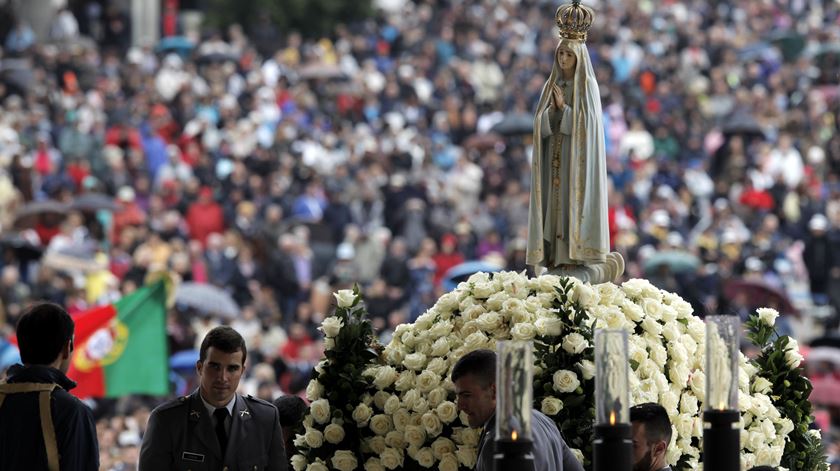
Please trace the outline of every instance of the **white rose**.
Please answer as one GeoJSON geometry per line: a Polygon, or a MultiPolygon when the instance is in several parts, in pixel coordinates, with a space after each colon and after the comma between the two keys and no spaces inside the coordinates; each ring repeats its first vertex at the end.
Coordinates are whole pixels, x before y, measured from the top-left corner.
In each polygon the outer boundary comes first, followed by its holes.
{"type": "Polygon", "coordinates": [[[677,363],[681,364],[685,364],[688,360],[688,356],[686,351],[684,347],[680,344],[675,342],[668,342],[668,349],[671,359],[677,363]]]}
{"type": "Polygon", "coordinates": [[[421,353],[409,353],[403,362],[403,365],[412,370],[418,371],[423,370],[426,365],[426,356],[421,353]]]}
{"type": "Polygon", "coordinates": [[[433,324],[429,332],[430,337],[435,339],[448,336],[453,329],[453,325],[452,322],[447,320],[448,321],[439,321],[433,324]]]}
{"type": "Polygon", "coordinates": [[[344,326],[343,321],[340,317],[331,316],[325,318],[322,322],[321,329],[327,338],[333,338],[337,336],[340,330],[344,326]]]}
{"type": "Polygon", "coordinates": [[[402,399],[403,406],[407,409],[412,409],[416,403],[420,398],[420,394],[418,390],[412,389],[403,394],[402,399]]]}
{"type": "Polygon", "coordinates": [[[480,332],[475,332],[467,336],[464,340],[464,346],[467,351],[471,351],[485,347],[488,341],[487,337],[484,333],[480,332]]]}
{"type": "Polygon", "coordinates": [[[331,460],[334,468],[340,471],[352,471],[356,469],[358,465],[357,459],[352,451],[346,450],[337,450],[331,460]]]}
{"type": "Polygon", "coordinates": [[[404,360],[406,353],[403,347],[399,346],[395,342],[385,347],[384,351],[384,355],[387,361],[392,364],[400,364],[404,360]]]}
{"type": "Polygon", "coordinates": [[[687,384],[691,373],[689,369],[685,365],[677,364],[672,364],[669,369],[668,376],[671,382],[683,387],[687,384]]]}
{"type": "Polygon", "coordinates": [[[420,397],[414,404],[412,408],[413,411],[422,414],[428,411],[429,409],[428,403],[425,397],[420,397]]]}
{"type": "Polygon", "coordinates": [[[649,284],[647,280],[639,279],[630,279],[622,284],[621,287],[625,294],[630,297],[636,299],[641,297],[643,292],[648,289],[649,284]]]}
{"type": "Polygon", "coordinates": [[[576,448],[570,448],[570,450],[573,455],[581,465],[584,463],[584,457],[582,451],[576,448]]]}
{"type": "Polygon", "coordinates": [[[699,407],[697,398],[693,395],[689,393],[683,393],[680,403],[680,412],[694,416],[698,415],[699,407]]]}
{"type": "Polygon", "coordinates": [[[661,324],[651,317],[645,317],[641,323],[642,328],[647,332],[657,337],[661,335],[662,331],[662,327],[661,324]]]}
{"type": "Polygon", "coordinates": [[[404,408],[399,408],[401,409],[396,410],[392,416],[394,427],[397,431],[404,431],[411,422],[411,415],[408,410],[404,408]]]}
{"type": "Polygon", "coordinates": [[[378,391],[374,394],[372,403],[378,408],[376,409],[383,410],[386,402],[392,395],[386,391],[378,391]]]}
{"type": "Polygon", "coordinates": [[[654,299],[647,298],[642,301],[642,306],[645,312],[647,317],[653,320],[658,320],[662,319],[664,307],[660,302],[654,299]]]}
{"type": "Polygon", "coordinates": [[[393,448],[388,447],[380,453],[380,460],[383,466],[388,469],[392,470],[403,466],[403,462],[404,458],[402,452],[393,448]]]}
{"type": "Polygon", "coordinates": [[[457,417],[458,413],[457,406],[453,402],[449,401],[444,401],[439,404],[435,409],[436,412],[441,421],[448,424],[454,421],[457,417]]]}
{"type": "Polygon", "coordinates": [[[385,469],[378,458],[369,458],[366,462],[364,466],[365,471],[384,471],[385,469]]]}
{"type": "Polygon", "coordinates": [[[664,367],[668,359],[668,353],[666,349],[663,345],[659,344],[654,345],[650,346],[650,357],[654,362],[660,370],[664,367]]]}
{"type": "Polygon", "coordinates": [[[779,434],[786,436],[792,432],[795,428],[793,423],[791,419],[787,418],[783,418],[779,421],[780,427],[779,434]]]}
{"type": "Polygon", "coordinates": [[[386,447],[385,440],[383,436],[376,436],[366,440],[367,445],[374,453],[379,454],[383,452],[386,447]]]}
{"type": "Polygon", "coordinates": [[[338,307],[342,308],[346,308],[352,306],[357,296],[353,293],[353,290],[347,289],[343,289],[345,290],[340,290],[333,294],[336,299],[338,307]]]}
{"type": "Polygon", "coordinates": [[[400,408],[401,402],[399,397],[395,395],[391,395],[384,403],[383,411],[388,415],[393,415],[396,411],[396,410],[400,408]]]}
{"type": "MultiPolygon", "coordinates": [[[[425,393],[430,391],[439,385],[440,381],[440,375],[430,369],[424,371],[419,375],[417,377],[415,382],[417,389],[421,392],[425,393]]],[[[434,360],[441,360],[439,357],[434,360]]]]}
{"type": "Polygon", "coordinates": [[[432,345],[431,350],[431,355],[437,357],[441,357],[447,354],[450,350],[450,346],[447,337],[441,337],[436,340],[432,345]]]}
{"type": "Polygon", "coordinates": [[[456,449],[455,445],[450,439],[443,437],[439,437],[431,444],[431,448],[433,451],[435,458],[440,459],[447,454],[454,453],[456,449]]]}
{"type": "Polygon", "coordinates": [[[430,391],[427,395],[427,399],[430,407],[436,407],[446,399],[447,393],[445,389],[441,387],[437,387],[430,391]]]}
{"type": "Polygon", "coordinates": [[[673,307],[666,305],[662,305],[662,312],[661,319],[663,323],[667,324],[676,321],[677,317],[677,312],[673,307]]]}
{"type": "Polygon", "coordinates": [[[705,337],[705,325],[703,321],[697,318],[690,317],[688,323],[687,330],[689,334],[696,342],[700,343],[704,341],[705,337]]]}
{"type": "Polygon", "coordinates": [[[788,344],[785,353],[785,357],[786,363],[789,368],[793,369],[799,366],[803,360],[803,356],[799,352],[798,342],[794,338],[789,338],[788,344]]]}
{"type": "Polygon", "coordinates": [[[517,323],[511,330],[511,336],[514,340],[518,340],[523,341],[532,340],[535,336],[537,332],[536,328],[533,324],[529,323],[517,323]]]}
{"type": "Polygon", "coordinates": [[[669,390],[667,391],[661,391],[659,394],[659,402],[670,416],[677,414],[678,410],[679,396],[674,392],[669,390]]]}
{"type": "Polygon", "coordinates": [[[430,468],[434,465],[435,461],[435,457],[433,452],[431,448],[427,447],[423,447],[418,450],[414,455],[414,459],[418,462],[419,465],[425,468],[430,468]]]}
{"type": "Polygon", "coordinates": [[[689,386],[694,394],[701,402],[705,402],[705,373],[696,369],[691,375],[689,386]]]}
{"type": "Polygon", "coordinates": [[[588,341],[580,334],[576,333],[571,333],[564,338],[562,344],[562,348],[567,352],[573,354],[578,354],[584,351],[589,345],[588,341]]]}
{"type": "Polygon", "coordinates": [[[554,317],[554,313],[551,313],[547,316],[538,318],[535,323],[535,326],[540,336],[557,336],[562,333],[563,323],[560,318],[554,317]]]}
{"type": "Polygon", "coordinates": [[[691,437],[692,433],[694,418],[686,414],[680,414],[673,420],[676,430],[680,437],[691,437]]]}
{"type": "Polygon", "coordinates": [[[447,361],[443,358],[433,358],[428,363],[426,367],[429,370],[440,376],[444,375],[447,371],[449,367],[447,361]]]}
{"type": "Polygon", "coordinates": [[[327,467],[322,460],[318,459],[316,462],[312,463],[307,466],[306,471],[328,471],[327,467]]]}
{"type": "Polygon", "coordinates": [[[352,414],[353,419],[359,427],[366,426],[373,412],[371,408],[367,404],[362,403],[357,406],[354,410],[352,414]]]}
{"type": "Polygon", "coordinates": [[[398,378],[395,383],[395,389],[402,392],[407,391],[413,388],[416,379],[416,375],[413,371],[407,370],[400,373],[398,378]]]}
{"type": "Polygon", "coordinates": [[[291,459],[291,463],[292,467],[295,471],[303,471],[306,467],[308,463],[304,455],[299,454],[295,454],[291,459]]]}
{"type": "Polygon", "coordinates": [[[581,307],[588,308],[598,304],[599,301],[597,292],[588,284],[577,282],[571,295],[571,300],[578,303],[581,307]]]}
{"type": "Polygon", "coordinates": [[[662,333],[665,338],[670,341],[679,341],[681,338],[681,333],[678,322],[669,322],[663,327],[662,333]]]}
{"type": "Polygon", "coordinates": [[[563,402],[557,398],[551,397],[547,397],[542,400],[541,407],[541,412],[548,416],[552,416],[558,414],[563,408],[563,402]]]}
{"type": "Polygon", "coordinates": [[[304,439],[307,445],[311,448],[318,448],[322,446],[324,439],[323,433],[318,430],[313,428],[305,429],[304,439]]]}
{"type": "Polygon", "coordinates": [[[493,311],[482,314],[476,321],[480,329],[486,332],[492,332],[499,328],[502,322],[502,318],[498,312],[493,311]]]}
{"type": "Polygon", "coordinates": [[[769,326],[774,326],[776,320],[779,315],[778,311],[774,309],[770,308],[760,308],[756,310],[760,321],[769,326]]]}
{"type": "Polygon", "coordinates": [[[323,433],[326,441],[333,444],[338,444],[343,440],[345,436],[345,432],[343,427],[334,423],[330,423],[325,429],[323,433]]]}
{"type": "Polygon", "coordinates": [[[417,318],[414,323],[414,330],[424,331],[429,329],[433,324],[435,320],[436,314],[430,311],[425,312],[417,318]]]}
{"type": "Polygon", "coordinates": [[[310,405],[310,412],[312,416],[317,423],[322,424],[329,422],[331,416],[331,412],[329,403],[327,399],[318,399],[320,400],[313,401],[310,405]]]}
{"type": "Polygon", "coordinates": [[[443,455],[439,463],[438,467],[439,471],[458,471],[459,465],[458,459],[454,453],[448,453],[443,455]]]}
{"type": "Polygon", "coordinates": [[[487,299],[498,290],[492,282],[477,282],[473,284],[472,291],[473,296],[478,299],[487,299]]]}
{"type": "Polygon", "coordinates": [[[460,301],[459,303],[458,294],[454,291],[445,294],[441,296],[435,306],[440,313],[450,313],[459,307],[460,301]]]}
{"type": "Polygon", "coordinates": [[[317,380],[313,379],[308,383],[306,390],[306,396],[309,401],[314,401],[319,399],[322,397],[324,390],[323,385],[317,380]]]}
{"type": "Polygon", "coordinates": [[[415,447],[420,447],[424,444],[426,437],[426,433],[425,429],[421,426],[412,425],[408,425],[405,430],[405,440],[410,446],[415,447]]]}
{"type": "Polygon", "coordinates": [[[474,468],[477,460],[477,451],[475,447],[465,446],[459,446],[456,452],[456,455],[460,463],[467,468],[472,469],[474,468]]]}
{"type": "Polygon", "coordinates": [[[392,429],[392,422],[390,416],[382,414],[378,414],[371,418],[369,427],[375,434],[383,436],[392,429]]]}
{"type": "Polygon", "coordinates": [[[553,374],[553,385],[555,390],[562,393],[570,393],[576,390],[580,384],[576,374],[574,372],[566,370],[559,370],[553,374]]]}
{"type": "Polygon", "coordinates": [[[749,436],[747,441],[744,445],[751,451],[756,452],[764,447],[766,436],[759,430],[754,430],[749,432],[749,436]]]}
{"type": "Polygon", "coordinates": [[[769,394],[771,391],[773,386],[771,382],[763,377],[759,376],[755,376],[752,386],[752,389],[754,393],[769,394]]]}
{"type": "Polygon", "coordinates": [[[398,376],[397,370],[390,366],[383,366],[378,368],[376,375],[373,381],[374,385],[379,389],[382,390],[388,387],[395,382],[398,376]]]}
{"type": "Polygon", "coordinates": [[[405,448],[404,433],[399,431],[394,430],[387,433],[385,437],[385,442],[387,446],[392,447],[397,449],[401,449],[405,448]]]}
{"type": "Polygon", "coordinates": [[[428,413],[423,414],[421,419],[421,423],[430,437],[434,437],[439,435],[441,433],[443,426],[440,419],[436,414],[431,412],[426,412],[428,413]]]}
{"type": "Polygon", "coordinates": [[[589,360],[582,360],[576,364],[576,365],[581,373],[582,378],[585,380],[589,380],[595,377],[595,366],[593,362],[589,360]]]}

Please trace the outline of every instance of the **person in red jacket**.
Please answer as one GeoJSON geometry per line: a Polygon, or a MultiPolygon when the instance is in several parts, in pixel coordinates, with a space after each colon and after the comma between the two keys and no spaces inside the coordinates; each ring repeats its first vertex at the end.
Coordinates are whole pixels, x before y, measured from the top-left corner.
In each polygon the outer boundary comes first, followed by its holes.
{"type": "Polygon", "coordinates": [[[199,191],[198,199],[190,205],[187,212],[186,221],[188,226],[191,239],[200,241],[204,245],[208,235],[212,233],[223,233],[225,229],[225,225],[222,207],[214,200],[212,188],[206,187],[202,187],[199,191]]]}
{"type": "Polygon", "coordinates": [[[434,280],[434,286],[440,287],[444,274],[451,268],[464,262],[464,257],[457,249],[457,239],[455,235],[451,234],[446,234],[441,238],[440,251],[432,257],[436,265],[436,270],[434,280]]]}

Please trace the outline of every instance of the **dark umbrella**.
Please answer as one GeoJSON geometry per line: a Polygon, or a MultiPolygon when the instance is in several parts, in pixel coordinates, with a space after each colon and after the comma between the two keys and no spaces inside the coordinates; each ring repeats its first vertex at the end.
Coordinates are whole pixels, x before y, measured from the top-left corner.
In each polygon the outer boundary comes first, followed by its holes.
{"type": "Polygon", "coordinates": [[[75,198],[70,204],[68,208],[81,211],[94,211],[99,210],[116,211],[122,208],[114,202],[114,198],[109,195],[101,193],[85,193],[75,198]]]}
{"type": "Polygon", "coordinates": [[[725,135],[739,135],[749,137],[756,137],[765,138],[764,132],[760,125],[752,114],[737,112],[729,116],[723,123],[722,130],[725,135]]]}
{"type": "Polygon", "coordinates": [[[696,256],[688,252],[675,250],[659,251],[653,254],[644,261],[644,269],[645,273],[652,273],[658,270],[660,266],[667,265],[672,273],[683,273],[695,271],[700,265],[700,259],[696,256]]]}
{"type": "Polygon", "coordinates": [[[793,305],[786,294],[778,289],[760,280],[744,279],[735,279],[725,282],[723,287],[724,295],[729,299],[733,299],[739,294],[746,294],[750,308],[766,307],[770,307],[774,308],[782,314],[786,314],[799,315],[798,310],[793,305]]]}
{"type": "Polygon", "coordinates": [[[240,309],[229,293],[218,287],[209,284],[190,282],[185,282],[178,287],[175,294],[175,302],[181,306],[190,307],[205,314],[212,315],[218,315],[230,319],[235,318],[239,315],[240,309]]]}
{"type": "Polygon", "coordinates": [[[533,116],[523,113],[519,113],[517,114],[510,114],[503,117],[501,121],[492,126],[491,131],[503,135],[525,135],[533,133],[533,116]]]}
{"type": "Polygon", "coordinates": [[[200,356],[198,350],[185,350],[173,354],[170,358],[170,368],[174,370],[183,371],[193,371],[200,356]]]}
{"type": "Polygon", "coordinates": [[[495,148],[498,145],[502,145],[504,142],[503,138],[498,134],[492,132],[488,133],[482,133],[474,134],[467,138],[461,145],[466,149],[470,149],[483,150],[495,148]]]}
{"type": "Polygon", "coordinates": [[[0,240],[0,246],[6,249],[12,250],[18,260],[35,260],[40,258],[43,253],[44,249],[43,247],[26,239],[19,233],[11,233],[3,236],[0,240]]]}
{"type": "Polygon", "coordinates": [[[46,214],[65,215],[68,209],[68,205],[54,200],[45,200],[41,201],[35,201],[28,203],[18,210],[15,215],[14,222],[14,227],[27,227],[33,224],[35,218],[41,215],[46,214]]]}
{"type": "Polygon", "coordinates": [[[766,40],[770,42],[779,49],[785,61],[792,61],[796,59],[804,49],[806,44],[805,36],[792,31],[777,31],[767,36],[766,40]]]}
{"type": "Polygon", "coordinates": [[[33,74],[29,60],[13,58],[2,59],[2,64],[0,67],[0,79],[9,86],[21,92],[25,92],[29,89],[33,82],[33,74]]]}
{"type": "Polygon", "coordinates": [[[462,263],[451,268],[445,273],[442,279],[442,284],[445,290],[450,291],[456,288],[460,282],[465,281],[474,274],[480,272],[491,273],[500,271],[503,268],[494,264],[479,260],[474,260],[462,263]]]}

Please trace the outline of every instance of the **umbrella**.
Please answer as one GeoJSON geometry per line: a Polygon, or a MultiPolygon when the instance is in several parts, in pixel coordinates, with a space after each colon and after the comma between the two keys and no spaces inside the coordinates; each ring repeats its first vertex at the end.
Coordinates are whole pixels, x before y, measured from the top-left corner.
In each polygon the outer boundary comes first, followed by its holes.
{"type": "Polygon", "coordinates": [[[462,263],[451,268],[445,273],[442,279],[442,284],[445,290],[450,291],[456,288],[459,283],[466,280],[474,274],[480,272],[491,273],[500,271],[503,268],[498,265],[478,260],[473,260],[462,263]]]}
{"type": "Polygon", "coordinates": [[[48,214],[65,215],[68,208],[67,204],[52,200],[44,200],[42,201],[36,201],[28,203],[21,208],[16,212],[14,225],[18,227],[23,227],[29,225],[32,221],[32,219],[43,214],[48,214]]]}
{"type": "Polygon", "coordinates": [[[299,77],[304,80],[317,79],[342,79],[349,78],[339,66],[317,63],[313,64],[305,65],[298,70],[299,77]]]}
{"type": "Polygon", "coordinates": [[[776,46],[780,51],[785,61],[792,61],[798,57],[804,49],[806,44],[805,36],[792,31],[777,31],[767,36],[766,40],[776,46]]]}
{"type": "Polygon", "coordinates": [[[175,353],[170,358],[170,368],[174,370],[185,371],[191,371],[195,369],[195,365],[199,358],[199,350],[186,350],[175,353]]]}
{"type": "Polygon", "coordinates": [[[813,340],[809,344],[812,349],[812,351],[818,348],[829,347],[835,349],[840,353],[840,336],[830,335],[820,337],[813,340]]]}
{"type": "Polygon", "coordinates": [[[177,288],[175,296],[175,302],[183,306],[191,307],[206,314],[212,314],[231,319],[239,315],[239,307],[230,294],[218,287],[209,284],[189,282],[185,282],[177,288]]]}
{"type": "Polygon", "coordinates": [[[107,270],[108,266],[107,261],[107,257],[102,257],[97,260],[93,251],[87,248],[79,246],[76,246],[56,251],[48,251],[44,256],[42,262],[44,266],[58,271],[73,272],[92,273],[107,270]]]}
{"type": "Polygon", "coordinates": [[[0,247],[14,251],[15,257],[19,260],[35,260],[40,258],[45,248],[36,243],[32,242],[17,232],[15,233],[11,233],[0,237],[0,247]]]}
{"type": "Polygon", "coordinates": [[[21,363],[21,359],[19,353],[18,348],[4,339],[0,338],[0,371],[12,365],[21,363]]]}
{"type": "Polygon", "coordinates": [[[197,62],[201,64],[214,63],[229,62],[236,62],[238,59],[234,54],[225,52],[218,51],[214,51],[202,55],[198,57],[197,62]]]}
{"type": "Polygon", "coordinates": [[[763,307],[771,307],[776,309],[782,314],[788,314],[799,315],[798,311],[793,305],[786,294],[778,289],[760,280],[746,279],[735,279],[725,282],[723,288],[724,294],[727,298],[732,299],[738,294],[745,293],[752,308],[763,307]]]}
{"type": "Polygon", "coordinates": [[[821,347],[817,347],[811,348],[807,355],[806,361],[810,363],[815,362],[828,362],[840,366],[840,349],[833,347],[823,346],[821,347]]]}
{"type": "Polygon", "coordinates": [[[492,149],[504,142],[501,135],[491,132],[489,133],[482,133],[474,134],[466,139],[462,144],[462,147],[466,149],[472,149],[481,150],[492,149]]]}
{"type": "Polygon", "coordinates": [[[195,45],[190,39],[184,36],[170,36],[161,39],[156,47],[156,51],[160,53],[175,52],[183,55],[187,55],[191,52],[195,45]]]}
{"type": "Polygon", "coordinates": [[[26,59],[8,58],[2,60],[2,64],[0,67],[0,79],[9,86],[14,88],[19,91],[26,92],[30,87],[33,82],[33,74],[30,63],[26,59]]]}
{"type": "Polygon", "coordinates": [[[840,43],[825,43],[827,44],[822,44],[812,49],[806,50],[806,57],[810,58],[816,63],[822,63],[834,59],[840,59],[840,43]]]}
{"type": "Polygon", "coordinates": [[[722,130],[725,135],[739,135],[749,137],[757,137],[764,138],[765,135],[763,130],[753,115],[751,114],[740,112],[736,112],[729,116],[724,123],[722,127],[722,130]]]}
{"type": "Polygon", "coordinates": [[[654,253],[644,261],[644,269],[645,273],[652,273],[658,270],[662,266],[668,266],[672,273],[682,273],[694,271],[700,266],[700,259],[696,256],[688,252],[675,250],[668,250],[654,253]]]}
{"type": "Polygon", "coordinates": [[[116,211],[122,208],[114,202],[114,198],[109,195],[101,193],[85,193],[75,198],[69,205],[69,209],[84,211],[94,211],[99,210],[116,211]]]}
{"type": "Polygon", "coordinates": [[[533,133],[533,116],[523,113],[505,115],[501,121],[492,126],[491,131],[503,135],[525,135],[533,133]]]}

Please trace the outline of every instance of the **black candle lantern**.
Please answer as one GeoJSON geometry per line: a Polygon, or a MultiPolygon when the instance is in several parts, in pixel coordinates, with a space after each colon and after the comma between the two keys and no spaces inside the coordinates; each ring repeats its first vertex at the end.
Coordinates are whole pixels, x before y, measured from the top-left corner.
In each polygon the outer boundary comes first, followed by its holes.
{"type": "Polygon", "coordinates": [[[497,471],[513,470],[520,471],[534,471],[533,444],[531,438],[532,387],[533,362],[530,342],[512,341],[505,341],[497,343],[497,394],[494,466],[497,471]]]}
{"type": "Polygon", "coordinates": [[[737,316],[706,316],[706,407],[704,412],[703,459],[704,469],[724,471],[736,471],[740,469],[740,415],[737,402],[738,392],[738,356],[740,320],[737,316]]]}
{"type": "Polygon", "coordinates": [[[629,418],[629,378],[627,344],[627,331],[620,329],[598,329],[595,334],[595,344],[596,388],[595,392],[596,412],[595,439],[593,445],[593,471],[630,471],[632,467],[632,436],[629,418]]]}

